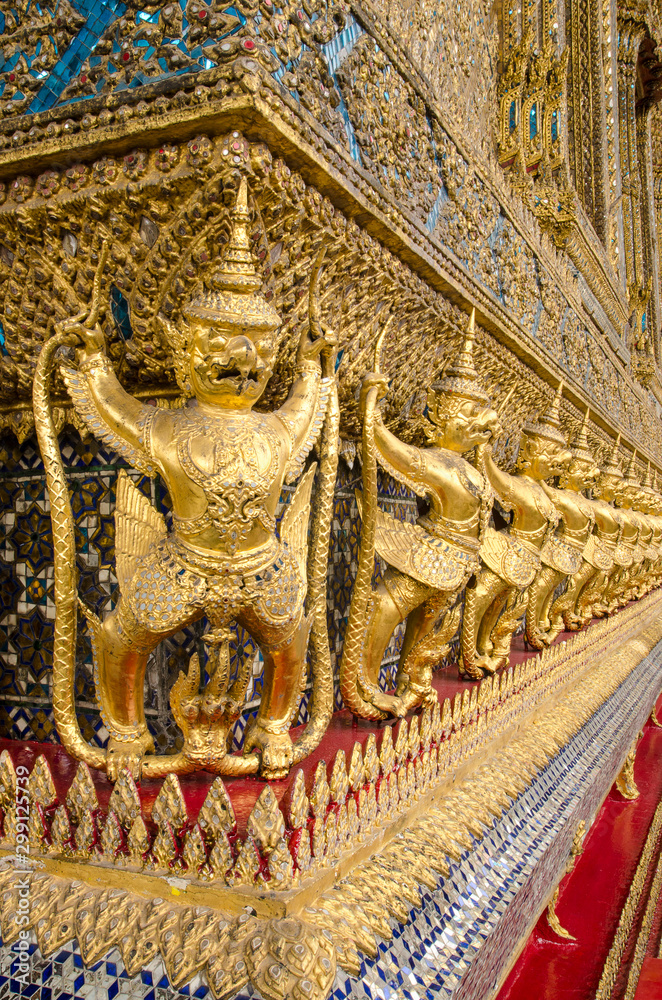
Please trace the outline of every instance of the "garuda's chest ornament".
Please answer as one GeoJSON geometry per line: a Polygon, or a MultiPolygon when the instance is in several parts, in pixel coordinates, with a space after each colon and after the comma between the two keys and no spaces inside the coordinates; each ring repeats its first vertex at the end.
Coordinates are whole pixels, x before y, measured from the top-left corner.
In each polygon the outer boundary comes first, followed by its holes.
{"type": "Polygon", "coordinates": [[[100,267],[92,312],[68,322],[44,348],[35,382],[35,410],[40,443],[46,460],[56,542],[55,586],[58,617],[54,662],[55,716],[62,743],[75,756],[115,777],[121,767],[152,775],[203,767],[225,774],[252,773],[259,768],[266,777],[280,777],[318,743],[332,713],[332,681],[324,601],[325,563],[313,553],[326,551],[337,460],[338,410],[333,358],[335,337],[319,325],[317,296],[322,259],[318,258],[311,284],[309,329],[301,336],[291,393],[281,408],[271,413],[252,412],[273,371],[280,317],[262,295],[250,250],[246,183],[242,180],[232,216],[230,236],[214,279],[216,291],[204,291],[184,308],[185,333],[161,316],[161,322],[178,354],[175,368],[189,404],[173,411],[144,405],[122,389],[104,352],[104,337],[97,323],[100,267]],[[72,520],[64,474],[49,409],[48,380],[58,346],[82,343],[76,366],[62,365],[62,373],[74,405],[90,430],[140,472],[163,477],[172,502],[172,529],[125,472],[119,474],[116,492],[116,569],[121,594],[114,611],[102,621],[85,610],[93,641],[96,686],[102,716],[110,736],[106,754],[83,742],[73,705],[76,606],[72,520]],[[144,718],[143,681],[148,656],[161,640],[206,616],[210,683],[198,694],[200,664],[195,660],[171,691],[172,710],[185,735],[183,751],[175,757],[144,757],[154,747],[144,718]],[[231,624],[237,622],[254,637],[265,663],[261,707],[246,733],[243,758],[226,753],[228,730],[239,715],[249,677],[244,669],[229,688],[228,647],[231,624]],[[288,730],[298,705],[309,644],[314,677],[315,703],[304,738],[293,746],[288,730]],[[277,530],[276,517],[283,483],[299,482],[277,530]],[[308,454],[322,433],[321,458],[301,476],[308,454]],[[317,498],[310,516],[312,486],[317,475],[317,498]]]}

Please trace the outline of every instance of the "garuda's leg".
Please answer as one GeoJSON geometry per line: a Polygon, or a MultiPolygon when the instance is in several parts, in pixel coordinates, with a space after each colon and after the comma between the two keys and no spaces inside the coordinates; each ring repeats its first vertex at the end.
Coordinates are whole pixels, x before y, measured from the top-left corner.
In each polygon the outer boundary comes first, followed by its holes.
{"type": "Polygon", "coordinates": [[[107,773],[111,781],[116,780],[120,769],[128,768],[135,777],[139,777],[142,757],[155,749],[146,725],[143,690],[146,665],[149,655],[162,639],[177,631],[196,617],[189,612],[165,631],[152,631],[138,621],[126,598],[122,595],[115,609],[94,631],[95,680],[103,719],[110,736],[107,748],[107,773]]]}
{"type": "Polygon", "coordinates": [[[449,606],[455,598],[455,592],[433,591],[429,597],[409,614],[399,662],[397,681],[397,694],[402,700],[407,712],[420,705],[433,704],[437,699],[432,689],[432,672],[449,649],[448,644],[455,634],[459,625],[461,610],[460,604],[453,611],[449,611],[449,606]]]}
{"type": "Polygon", "coordinates": [[[566,591],[554,601],[549,615],[551,624],[550,633],[552,639],[556,638],[563,630],[574,631],[582,627],[583,618],[577,613],[577,606],[580,595],[585,586],[597,575],[598,570],[588,562],[583,562],[580,570],[569,579],[566,591]]]}
{"type": "Polygon", "coordinates": [[[492,649],[491,632],[506,602],[511,587],[505,580],[486,567],[482,567],[474,582],[466,588],[462,637],[462,672],[473,679],[480,679],[483,675],[494,672],[497,667],[493,663],[491,657],[492,649]]]}
{"type": "Polygon", "coordinates": [[[606,572],[601,570],[592,576],[580,593],[576,606],[578,615],[581,619],[584,626],[589,625],[593,617],[606,617],[608,608],[604,602],[604,594],[609,583],[610,575],[606,572]]]}
{"type": "Polygon", "coordinates": [[[529,587],[526,616],[526,637],[529,644],[535,649],[541,649],[549,645],[553,637],[549,636],[550,623],[547,615],[554,591],[566,575],[548,565],[543,565],[538,575],[529,587]]]}
{"type": "Polygon", "coordinates": [[[508,666],[513,637],[515,630],[525,614],[528,597],[528,588],[521,590],[515,587],[510,587],[503,605],[503,610],[493,627],[490,636],[492,643],[492,652],[491,663],[494,671],[508,666]]]}
{"type": "Polygon", "coordinates": [[[383,578],[374,590],[370,599],[364,645],[358,678],[359,687],[362,698],[380,710],[396,716],[406,715],[407,708],[400,697],[387,694],[380,689],[379,678],[383,657],[394,630],[409,615],[405,643],[410,632],[409,621],[434,592],[432,588],[389,566],[383,578]]]}
{"type": "Polygon", "coordinates": [[[611,615],[619,607],[619,599],[627,583],[628,575],[628,569],[619,565],[610,577],[604,593],[603,604],[607,615],[611,615]]]}
{"type": "Polygon", "coordinates": [[[259,644],[264,660],[263,688],[260,706],[256,719],[251,722],[247,728],[244,744],[244,754],[256,748],[261,754],[261,774],[268,779],[278,779],[286,776],[293,762],[293,746],[289,731],[301,697],[305,675],[306,651],[310,626],[307,618],[300,613],[298,623],[293,630],[291,624],[280,629],[281,637],[273,636],[277,630],[271,625],[266,628],[250,614],[241,617],[239,621],[259,644]]]}

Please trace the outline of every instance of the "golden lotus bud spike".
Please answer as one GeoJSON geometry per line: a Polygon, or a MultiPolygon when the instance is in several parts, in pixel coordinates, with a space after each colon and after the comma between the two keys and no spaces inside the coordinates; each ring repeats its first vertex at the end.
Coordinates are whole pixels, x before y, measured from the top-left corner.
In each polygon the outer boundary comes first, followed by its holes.
{"type": "Polygon", "coordinates": [[[353,791],[357,791],[363,783],[364,777],[364,764],[361,743],[355,742],[352,751],[348,773],[349,784],[353,791]]]}
{"type": "Polygon", "coordinates": [[[653,490],[653,483],[651,465],[650,459],[647,464],[647,469],[642,485],[649,490],[653,490]]]}
{"type": "Polygon", "coordinates": [[[409,754],[412,759],[418,754],[420,747],[419,720],[415,714],[411,719],[409,731],[409,754]]]}
{"type": "Polygon", "coordinates": [[[393,769],[395,758],[395,753],[393,745],[392,729],[391,726],[386,726],[383,731],[380,749],[380,759],[382,774],[386,777],[393,769]]]}
{"type": "Polygon", "coordinates": [[[640,485],[636,473],[636,449],[634,449],[625,473],[625,481],[633,484],[640,485]]]}
{"type": "Polygon", "coordinates": [[[589,413],[591,409],[587,405],[583,420],[578,434],[571,446],[571,450],[574,457],[583,459],[594,462],[588,439],[589,413]]]}
{"type": "Polygon", "coordinates": [[[435,743],[439,743],[442,733],[441,710],[441,706],[438,700],[435,700],[431,715],[431,740],[435,743]]]}
{"type": "Polygon", "coordinates": [[[447,737],[451,733],[453,719],[450,699],[446,698],[444,701],[443,706],[441,722],[442,728],[442,734],[447,737]]]}

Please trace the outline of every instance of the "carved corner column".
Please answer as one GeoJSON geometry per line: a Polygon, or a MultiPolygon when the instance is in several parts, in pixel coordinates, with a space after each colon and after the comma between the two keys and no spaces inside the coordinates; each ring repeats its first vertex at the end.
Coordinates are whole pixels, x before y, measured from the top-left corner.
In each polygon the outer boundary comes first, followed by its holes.
{"type": "Polygon", "coordinates": [[[570,5],[569,31],[570,59],[569,106],[568,110],[571,133],[569,144],[570,161],[574,174],[576,190],[602,242],[608,244],[608,174],[604,150],[607,131],[605,99],[605,84],[603,34],[603,14],[601,0],[575,0],[570,5]]]}
{"type": "Polygon", "coordinates": [[[630,296],[643,278],[643,259],[641,241],[640,197],[639,192],[640,181],[637,163],[636,82],[638,49],[644,33],[643,26],[619,18],[618,81],[618,93],[620,132],[619,151],[620,155],[626,284],[630,296]]]}
{"type": "Polygon", "coordinates": [[[638,159],[640,179],[640,211],[642,223],[642,249],[646,294],[650,287],[650,296],[647,300],[646,317],[646,348],[659,366],[661,360],[659,338],[660,305],[658,256],[656,252],[656,242],[657,226],[652,163],[651,132],[652,105],[644,100],[637,108],[636,118],[638,159]]]}
{"type": "Polygon", "coordinates": [[[618,101],[618,39],[617,0],[602,0],[602,30],[604,58],[603,69],[605,92],[605,120],[607,188],[607,248],[613,266],[625,290],[626,284],[623,214],[621,197],[622,193],[620,153],[620,121],[616,109],[618,101]]]}

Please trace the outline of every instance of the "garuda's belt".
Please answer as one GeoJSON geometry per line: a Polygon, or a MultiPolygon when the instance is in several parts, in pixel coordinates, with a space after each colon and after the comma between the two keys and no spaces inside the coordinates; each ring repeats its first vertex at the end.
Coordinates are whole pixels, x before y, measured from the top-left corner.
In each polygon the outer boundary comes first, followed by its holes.
{"type": "Polygon", "coordinates": [[[615,564],[624,568],[627,568],[631,566],[633,562],[633,547],[628,546],[622,542],[621,542],[616,545],[613,556],[613,560],[615,564]]]}

